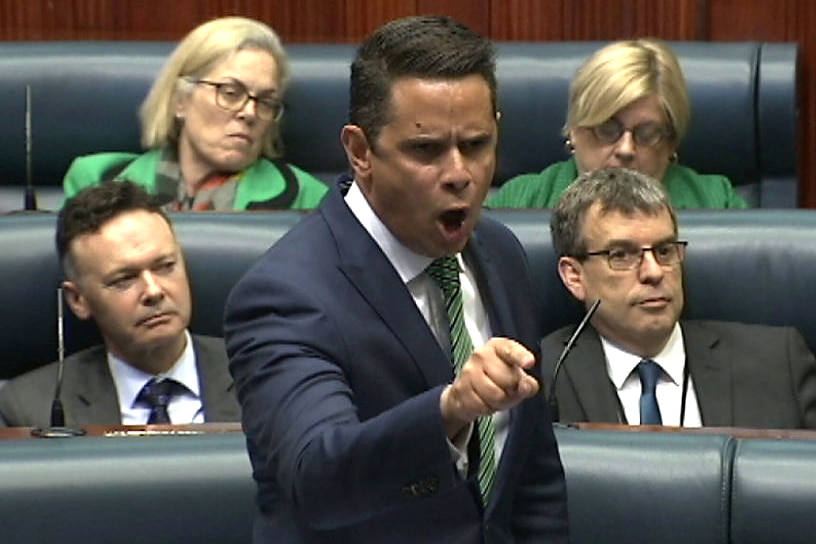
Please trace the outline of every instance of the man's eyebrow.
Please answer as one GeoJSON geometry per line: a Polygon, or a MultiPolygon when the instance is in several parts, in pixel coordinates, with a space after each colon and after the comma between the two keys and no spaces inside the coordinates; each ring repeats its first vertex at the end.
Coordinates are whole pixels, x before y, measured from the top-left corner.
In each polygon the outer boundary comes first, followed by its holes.
{"type": "MultiPolygon", "coordinates": [[[[641,247],[641,244],[631,239],[625,238],[617,238],[615,239],[611,239],[606,242],[605,246],[626,246],[641,247]]],[[[678,239],[676,234],[673,233],[671,234],[653,241],[651,244],[652,245],[675,241],[678,239]]]]}

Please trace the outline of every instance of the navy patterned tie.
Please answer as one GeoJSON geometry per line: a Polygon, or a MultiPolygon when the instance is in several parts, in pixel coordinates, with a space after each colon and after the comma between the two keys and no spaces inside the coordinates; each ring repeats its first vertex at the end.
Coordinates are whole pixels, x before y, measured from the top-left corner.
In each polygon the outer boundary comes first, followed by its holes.
{"type": "Polygon", "coordinates": [[[158,382],[156,378],[152,378],[144,386],[137,397],[137,402],[147,406],[151,409],[147,424],[169,424],[171,421],[168,412],[168,405],[174,394],[179,392],[184,386],[172,379],[165,379],[158,382]]]}
{"type": "Polygon", "coordinates": [[[656,396],[656,385],[663,371],[659,365],[651,360],[643,360],[638,364],[637,369],[640,378],[641,386],[640,411],[640,421],[641,425],[662,425],[662,419],[656,396]]]}
{"type": "MultiPolygon", "coordinates": [[[[427,273],[439,286],[443,294],[449,322],[452,361],[455,372],[458,373],[464,363],[472,353],[473,349],[472,343],[465,326],[460,283],[458,262],[455,256],[448,256],[433,261],[427,269],[427,273]]],[[[496,465],[494,445],[495,439],[495,430],[492,417],[487,416],[477,419],[477,427],[480,449],[480,459],[478,477],[480,488],[485,505],[488,501],[493,485],[496,465]]]]}

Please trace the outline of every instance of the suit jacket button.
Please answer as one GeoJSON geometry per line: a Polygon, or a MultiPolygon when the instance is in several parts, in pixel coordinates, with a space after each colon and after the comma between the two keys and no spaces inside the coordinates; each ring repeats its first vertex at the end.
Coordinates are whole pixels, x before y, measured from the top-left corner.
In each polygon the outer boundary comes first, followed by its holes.
{"type": "Polygon", "coordinates": [[[402,488],[404,493],[413,498],[419,498],[433,494],[437,492],[439,488],[439,481],[437,477],[432,476],[407,485],[402,488]]]}
{"type": "Polygon", "coordinates": [[[420,490],[419,483],[412,483],[403,487],[403,492],[407,495],[412,498],[416,498],[420,497],[420,490]]]}

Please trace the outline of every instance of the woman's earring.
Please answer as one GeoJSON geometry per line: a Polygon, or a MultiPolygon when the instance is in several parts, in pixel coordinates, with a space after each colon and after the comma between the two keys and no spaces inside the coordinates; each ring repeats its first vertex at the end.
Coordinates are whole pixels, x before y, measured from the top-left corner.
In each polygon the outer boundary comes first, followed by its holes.
{"type": "Polygon", "coordinates": [[[669,162],[673,164],[677,164],[679,157],[677,151],[674,151],[671,155],[669,159],[669,162]]]}
{"type": "Polygon", "coordinates": [[[574,147],[570,139],[568,137],[565,141],[564,148],[566,153],[570,155],[574,154],[574,147]]]}

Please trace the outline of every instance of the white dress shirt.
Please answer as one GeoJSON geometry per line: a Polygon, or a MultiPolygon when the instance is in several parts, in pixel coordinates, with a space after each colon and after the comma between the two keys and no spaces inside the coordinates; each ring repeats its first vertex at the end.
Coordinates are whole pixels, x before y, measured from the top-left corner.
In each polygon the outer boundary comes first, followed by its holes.
{"type": "MultiPolygon", "coordinates": [[[[684,372],[686,357],[681,326],[676,323],[668,342],[657,356],[650,358],[664,370],[656,386],[656,394],[661,414],[663,425],[674,426],[701,427],[701,418],[693,381],[689,375],[688,380],[684,414],[682,413],[684,372]]],[[[636,367],[643,358],[625,351],[605,338],[600,337],[605,355],[607,372],[616,389],[626,422],[639,425],[640,419],[639,403],[641,394],[641,385],[636,367]]]]}
{"type": "Polygon", "coordinates": [[[109,366],[117,392],[123,425],[146,425],[151,409],[136,402],[137,396],[148,381],[154,378],[171,378],[185,386],[186,391],[174,395],[168,405],[168,413],[172,424],[204,423],[204,414],[194,350],[189,332],[185,331],[186,341],[185,349],[180,357],[167,372],[157,375],[150,374],[134,367],[108,352],[107,357],[109,366]]]}
{"type": "MultiPolygon", "coordinates": [[[[433,332],[445,353],[450,353],[450,333],[443,295],[436,283],[425,271],[434,259],[413,252],[398,240],[378,217],[354,181],[345,196],[345,202],[361,224],[369,233],[391,263],[408,289],[418,308],[433,332]]],[[[465,325],[474,347],[482,346],[492,335],[487,314],[471,267],[466,263],[461,254],[456,254],[459,265],[464,318],[465,325]]],[[[456,444],[449,443],[459,473],[464,476],[468,472],[467,443],[473,430],[472,424],[467,432],[458,437],[456,444]]],[[[510,415],[506,412],[500,412],[493,415],[495,431],[495,458],[499,460],[507,435],[510,415]]]]}

